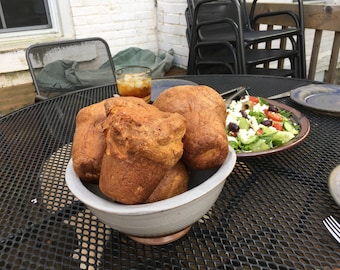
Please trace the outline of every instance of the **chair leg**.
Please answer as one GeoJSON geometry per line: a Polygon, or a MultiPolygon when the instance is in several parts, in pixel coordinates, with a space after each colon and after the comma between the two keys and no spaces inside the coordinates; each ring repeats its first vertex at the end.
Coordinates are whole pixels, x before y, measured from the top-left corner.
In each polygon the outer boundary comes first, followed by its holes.
{"type": "Polygon", "coordinates": [[[306,77],[306,65],[305,48],[305,40],[303,34],[302,34],[298,36],[299,49],[300,61],[301,65],[300,69],[301,71],[300,78],[305,79],[306,77]]]}

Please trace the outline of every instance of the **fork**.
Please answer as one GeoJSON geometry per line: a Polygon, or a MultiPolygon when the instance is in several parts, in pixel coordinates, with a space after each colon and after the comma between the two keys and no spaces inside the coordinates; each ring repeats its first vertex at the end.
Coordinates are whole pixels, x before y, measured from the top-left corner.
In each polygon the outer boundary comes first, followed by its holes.
{"type": "Polygon", "coordinates": [[[323,220],[323,223],[334,238],[340,243],[340,225],[331,215],[323,220]]]}

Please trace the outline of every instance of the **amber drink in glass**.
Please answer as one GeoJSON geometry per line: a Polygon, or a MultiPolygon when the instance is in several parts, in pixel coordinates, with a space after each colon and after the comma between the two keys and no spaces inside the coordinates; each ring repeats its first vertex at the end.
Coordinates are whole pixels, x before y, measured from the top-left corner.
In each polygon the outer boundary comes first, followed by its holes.
{"type": "Polygon", "coordinates": [[[152,75],[152,71],[150,68],[141,66],[130,66],[124,67],[116,70],[116,81],[118,89],[119,96],[133,96],[138,97],[144,99],[149,104],[151,97],[152,75]]]}

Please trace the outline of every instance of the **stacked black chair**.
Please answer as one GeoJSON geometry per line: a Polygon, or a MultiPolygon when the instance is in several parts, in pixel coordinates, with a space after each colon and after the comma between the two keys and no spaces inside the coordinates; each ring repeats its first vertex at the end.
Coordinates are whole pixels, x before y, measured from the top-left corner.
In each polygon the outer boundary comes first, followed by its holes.
{"type": "Polygon", "coordinates": [[[302,0],[299,1],[299,14],[295,14],[290,11],[273,12],[259,15],[253,18],[253,16],[256,6],[256,0],[253,3],[249,15],[248,14],[245,0],[187,0],[188,6],[185,13],[187,24],[187,39],[189,47],[188,74],[217,73],[256,74],[262,74],[305,78],[306,74],[305,65],[304,33],[303,20],[303,7],[302,0]],[[292,21],[293,27],[283,29],[265,30],[254,30],[252,25],[260,18],[266,16],[284,16],[289,17],[292,21]],[[262,44],[276,40],[281,40],[284,39],[289,40],[291,45],[289,49],[285,48],[266,48],[262,44]],[[268,64],[287,59],[290,68],[273,68],[268,64]]]}

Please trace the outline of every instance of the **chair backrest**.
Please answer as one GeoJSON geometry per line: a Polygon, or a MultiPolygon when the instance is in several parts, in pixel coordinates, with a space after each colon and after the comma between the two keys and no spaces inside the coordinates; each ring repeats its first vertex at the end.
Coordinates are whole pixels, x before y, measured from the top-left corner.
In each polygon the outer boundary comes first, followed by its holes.
{"type": "Polygon", "coordinates": [[[201,39],[199,38],[207,35],[212,39],[220,40],[224,36],[230,41],[233,40],[237,43],[235,48],[238,48],[243,40],[243,29],[248,28],[249,26],[249,18],[246,12],[245,2],[241,0],[187,0],[191,2],[192,8],[195,9],[191,11],[192,15],[192,26],[190,31],[191,35],[189,35],[190,43],[190,48],[192,48],[195,43],[201,39]],[[217,36],[213,35],[217,34],[217,36]]]}
{"type": "Polygon", "coordinates": [[[196,23],[200,23],[213,20],[220,19],[228,18],[234,20],[238,25],[242,25],[243,29],[248,27],[249,23],[250,23],[245,0],[188,0],[188,10],[193,19],[197,18],[196,23]]]}
{"type": "Polygon", "coordinates": [[[238,58],[234,47],[228,40],[223,42],[200,42],[195,46],[194,51],[195,59],[192,60],[197,62],[193,70],[188,70],[190,74],[209,74],[213,73],[218,74],[239,74],[238,65],[238,58]]]}
{"type": "MultiPolygon", "coordinates": [[[[198,73],[194,70],[196,60],[197,46],[195,50],[196,43],[201,41],[201,37],[209,35],[211,39],[216,40],[223,38],[223,33],[229,36],[233,36],[230,40],[235,40],[237,44],[240,39],[238,28],[239,28],[238,24],[243,24],[244,19],[239,0],[188,0],[188,9],[186,14],[188,22],[188,26],[187,37],[190,49],[189,50],[188,70],[188,74],[198,73]],[[217,37],[213,37],[214,33],[216,33],[217,37]]],[[[220,46],[230,52],[230,48],[222,42],[220,46]]],[[[236,62],[233,58],[233,67],[236,62]]],[[[234,67],[233,73],[237,73],[234,67]]]]}
{"type": "MultiPolygon", "coordinates": [[[[292,22],[293,26],[298,27],[299,27],[304,30],[304,7],[303,0],[296,0],[293,2],[296,2],[298,7],[296,12],[292,12],[294,11],[288,9],[286,10],[280,10],[280,11],[276,13],[281,13],[281,15],[285,15],[283,14],[289,15],[285,17],[287,24],[290,20],[292,22]]],[[[257,0],[253,0],[250,8],[249,15],[250,25],[253,26],[254,20],[256,21],[257,19],[255,15],[255,11],[257,6],[257,0]]],[[[260,17],[265,17],[267,12],[267,14],[273,13],[272,14],[276,12],[268,12],[268,11],[261,14],[260,13],[260,17]]],[[[247,8],[247,6],[245,3],[245,7],[247,8]]]]}
{"type": "Polygon", "coordinates": [[[96,37],[94,38],[67,40],[55,42],[43,43],[38,43],[30,46],[26,51],[26,58],[35,88],[38,95],[47,98],[62,94],[66,92],[85,88],[89,87],[115,83],[114,65],[108,44],[105,40],[96,37]]]}

